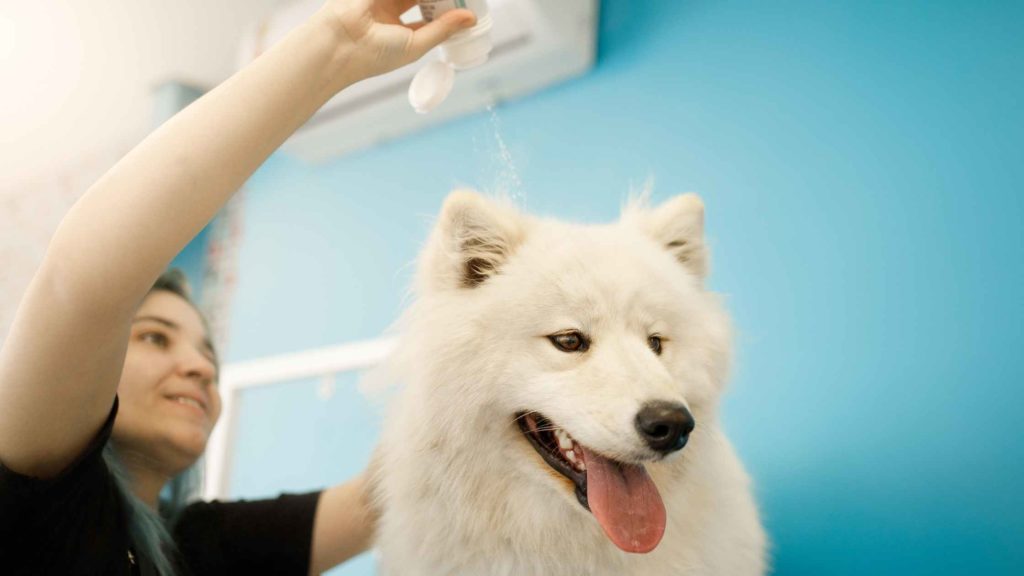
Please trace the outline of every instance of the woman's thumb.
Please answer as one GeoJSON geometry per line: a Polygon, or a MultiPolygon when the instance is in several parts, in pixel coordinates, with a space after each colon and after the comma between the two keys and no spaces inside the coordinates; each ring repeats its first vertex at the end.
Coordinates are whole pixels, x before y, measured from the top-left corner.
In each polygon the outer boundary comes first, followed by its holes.
{"type": "Polygon", "coordinates": [[[471,11],[463,9],[446,12],[442,16],[423,26],[414,32],[410,48],[415,60],[421,57],[426,53],[458,32],[471,27],[476,24],[476,17],[471,11]]]}

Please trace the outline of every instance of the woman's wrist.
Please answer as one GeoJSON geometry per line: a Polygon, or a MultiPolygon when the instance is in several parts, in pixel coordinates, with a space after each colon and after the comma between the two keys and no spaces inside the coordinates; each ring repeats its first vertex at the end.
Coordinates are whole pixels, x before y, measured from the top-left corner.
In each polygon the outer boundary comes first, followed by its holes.
{"type": "Polygon", "coordinates": [[[347,33],[341,21],[325,6],[318,10],[305,24],[307,38],[327,51],[326,68],[323,72],[324,81],[324,89],[328,91],[327,100],[337,93],[368,76],[360,73],[353,64],[355,57],[356,47],[355,43],[347,33]]]}

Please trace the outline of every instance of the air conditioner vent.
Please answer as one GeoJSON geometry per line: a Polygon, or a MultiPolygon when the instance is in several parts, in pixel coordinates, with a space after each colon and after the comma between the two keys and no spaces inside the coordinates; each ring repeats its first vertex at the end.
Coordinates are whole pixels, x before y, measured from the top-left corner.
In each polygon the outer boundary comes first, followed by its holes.
{"type": "MultiPolygon", "coordinates": [[[[454,90],[443,104],[425,116],[412,111],[407,99],[407,87],[423,62],[412,64],[387,74],[364,81],[345,90],[329,102],[282,147],[285,152],[311,162],[323,161],[465,115],[479,111],[494,103],[517,98],[586,72],[593,66],[596,49],[598,0],[488,0],[494,24],[493,31],[494,47],[489,62],[478,68],[458,73],[454,90]]],[[[322,0],[301,0],[287,5],[252,27],[242,42],[239,63],[246,64],[321,7],[322,0]]],[[[418,18],[414,8],[406,18],[418,18]]],[[[425,59],[437,59],[437,54],[428,54],[425,59]]]]}

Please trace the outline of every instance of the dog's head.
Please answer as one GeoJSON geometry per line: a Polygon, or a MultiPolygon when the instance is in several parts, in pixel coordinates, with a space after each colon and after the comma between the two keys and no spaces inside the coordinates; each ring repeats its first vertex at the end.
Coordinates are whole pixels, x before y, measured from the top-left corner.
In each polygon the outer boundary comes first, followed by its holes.
{"type": "Polygon", "coordinates": [[[421,260],[417,284],[419,298],[410,319],[417,368],[449,405],[444,418],[479,424],[475,434],[505,434],[494,450],[509,450],[501,458],[519,460],[512,466],[590,510],[610,539],[624,551],[648,552],[659,543],[666,521],[661,497],[645,468],[652,463],[677,458],[695,428],[711,424],[729,360],[729,327],[717,298],[702,287],[709,263],[703,232],[703,203],[694,195],[678,196],[653,209],[638,201],[627,206],[619,223],[587,227],[525,216],[507,204],[469,192],[455,192],[447,200],[421,260]]]}

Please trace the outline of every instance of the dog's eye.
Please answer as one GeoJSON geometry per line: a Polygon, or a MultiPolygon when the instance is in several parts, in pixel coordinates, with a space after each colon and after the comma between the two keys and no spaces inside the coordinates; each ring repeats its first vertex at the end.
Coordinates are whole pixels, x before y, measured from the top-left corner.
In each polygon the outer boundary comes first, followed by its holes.
{"type": "Polygon", "coordinates": [[[555,347],[564,352],[585,352],[589,347],[589,342],[580,332],[574,331],[547,336],[555,347]]]}
{"type": "Polygon", "coordinates": [[[651,335],[648,340],[648,344],[652,351],[657,355],[661,355],[662,351],[662,338],[657,335],[651,335]]]}

